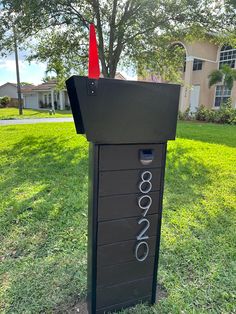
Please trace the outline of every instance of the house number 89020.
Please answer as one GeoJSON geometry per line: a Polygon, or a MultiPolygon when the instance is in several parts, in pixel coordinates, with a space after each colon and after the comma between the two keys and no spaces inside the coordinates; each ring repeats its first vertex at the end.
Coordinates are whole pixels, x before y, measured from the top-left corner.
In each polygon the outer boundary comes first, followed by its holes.
{"type": "Polygon", "coordinates": [[[152,185],[151,181],[152,177],[152,173],[149,171],[144,171],[141,175],[141,181],[139,185],[139,190],[142,194],[143,195],[138,198],[138,205],[139,207],[142,211],[142,217],[138,222],[139,225],[143,225],[143,228],[136,238],[137,238],[137,243],[135,249],[135,256],[137,260],[141,262],[145,260],[148,257],[149,253],[149,246],[146,240],[150,239],[148,238],[150,237],[146,234],[150,226],[150,223],[146,216],[152,204],[152,199],[150,195],[147,194],[152,190],[152,185]]]}

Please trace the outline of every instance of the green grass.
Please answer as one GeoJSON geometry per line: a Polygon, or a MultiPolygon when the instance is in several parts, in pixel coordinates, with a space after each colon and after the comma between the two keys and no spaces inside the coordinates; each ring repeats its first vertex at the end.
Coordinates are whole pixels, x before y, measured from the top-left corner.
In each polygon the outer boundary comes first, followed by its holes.
{"type": "MultiPolygon", "coordinates": [[[[0,313],[75,313],[73,308],[80,300],[84,300],[86,293],[87,190],[87,173],[88,169],[87,154],[88,146],[84,137],[76,135],[73,123],[49,124],[6,126],[0,127],[0,244],[0,313]]],[[[236,205],[235,192],[236,128],[232,126],[181,122],[178,127],[178,139],[174,142],[169,142],[166,174],[160,264],[158,278],[159,282],[167,294],[154,308],[143,305],[123,312],[137,314],[220,313],[235,313],[236,282],[235,277],[236,247],[235,211],[236,205]]]]}
{"type": "Polygon", "coordinates": [[[30,119],[39,118],[55,118],[72,117],[72,115],[70,111],[59,111],[61,110],[56,111],[55,115],[50,115],[49,113],[49,109],[42,110],[24,109],[23,110],[23,115],[19,115],[19,110],[16,108],[0,108],[0,120],[2,120],[7,119],[5,120],[14,119],[19,119],[32,118],[30,119]]]}

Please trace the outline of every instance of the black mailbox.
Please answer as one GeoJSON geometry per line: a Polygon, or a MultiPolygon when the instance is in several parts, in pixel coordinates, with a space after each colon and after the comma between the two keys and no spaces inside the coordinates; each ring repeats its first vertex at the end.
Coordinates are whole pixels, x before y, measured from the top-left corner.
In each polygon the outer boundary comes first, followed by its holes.
{"type": "Polygon", "coordinates": [[[90,314],[101,313],[107,313],[131,306],[141,302],[155,303],[156,293],[158,259],[159,251],[166,152],[166,141],[175,138],[180,86],[171,84],[164,84],[108,79],[100,79],[96,80],[85,77],[73,76],[66,82],[77,133],[85,134],[90,144],[88,238],[88,310],[90,314]]]}

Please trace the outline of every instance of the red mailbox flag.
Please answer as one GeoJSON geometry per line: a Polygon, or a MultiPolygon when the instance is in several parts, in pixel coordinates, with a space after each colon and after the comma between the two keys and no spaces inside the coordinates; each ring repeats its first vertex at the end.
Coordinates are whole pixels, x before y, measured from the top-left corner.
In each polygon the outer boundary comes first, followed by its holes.
{"type": "Polygon", "coordinates": [[[90,28],[89,45],[89,62],[88,77],[91,78],[95,79],[99,79],[100,75],[99,60],[98,49],[97,45],[95,28],[94,24],[90,24],[90,28]]]}

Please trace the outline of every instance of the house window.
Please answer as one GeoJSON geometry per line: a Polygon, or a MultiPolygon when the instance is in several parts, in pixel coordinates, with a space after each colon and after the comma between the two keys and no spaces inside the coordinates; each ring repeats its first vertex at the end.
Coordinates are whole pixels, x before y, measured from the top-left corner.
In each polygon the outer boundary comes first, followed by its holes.
{"type": "Polygon", "coordinates": [[[45,94],[44,97],[44,103],[47,104],[48,103],[47,99],[48,101],[47,94],[45,94]]]}
{"type": "Polygon", "coordinates": [[[193,71],[202,70],[203,61],[199,59],[194,59],[193,64],[193,71]]]}
{"type": "Polygon", "coordinates": [[[223,46],[220,53],[219,68],[223,65],[221,64],[228,64],[231,68],[235,68],[236,56],[236,49],[232,49],[232,47],[230,46],[223,46]]]}
{"type": "Polygon", "coordinates": [[[217,85],[219,86],[216,86],[215,104],[215,107],[220,107],[221,104],[224,103],[230,98],[231,94],[231,89],[229,89],[225,87],[224,90],[224,94],[223,91],[223,86],[221,85],[217,85]],[[222,94],[223,92],[223,96],[222,94]]]}

